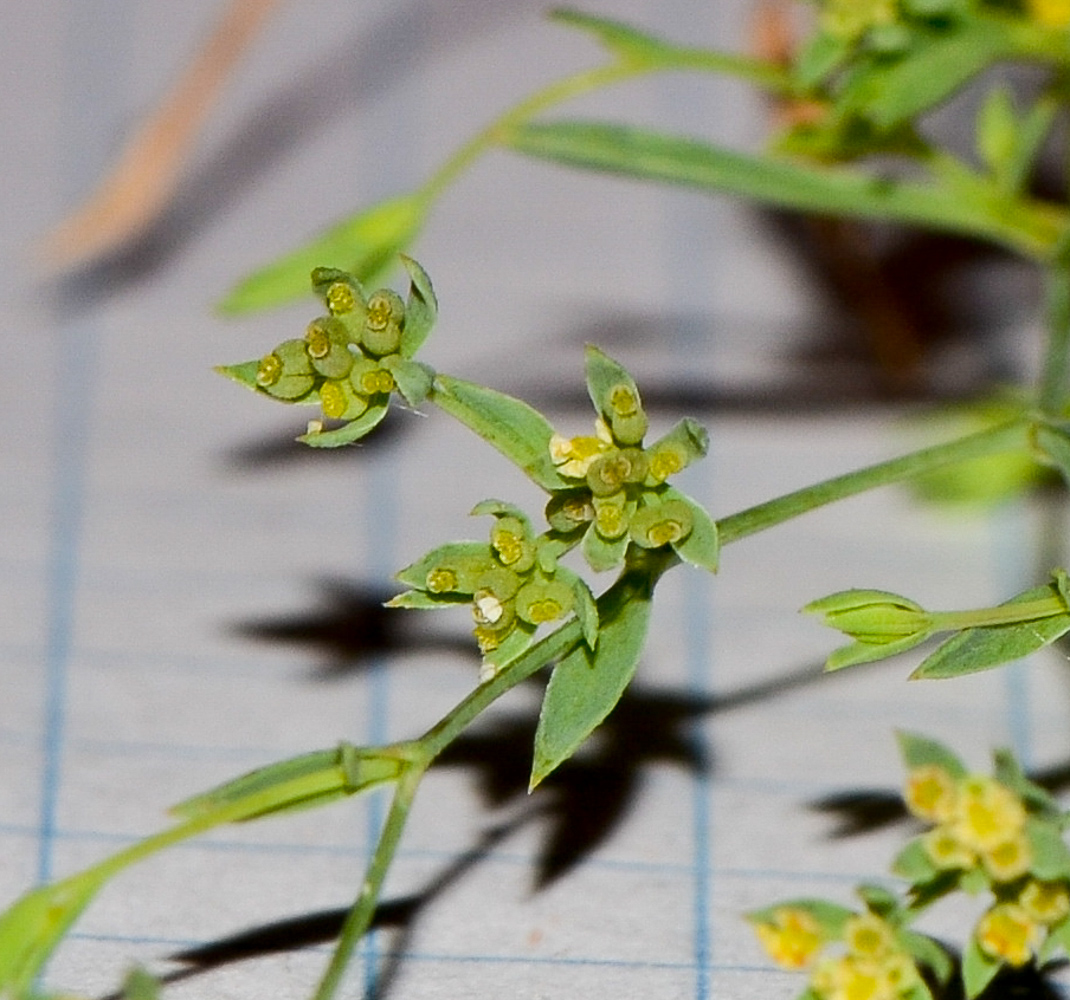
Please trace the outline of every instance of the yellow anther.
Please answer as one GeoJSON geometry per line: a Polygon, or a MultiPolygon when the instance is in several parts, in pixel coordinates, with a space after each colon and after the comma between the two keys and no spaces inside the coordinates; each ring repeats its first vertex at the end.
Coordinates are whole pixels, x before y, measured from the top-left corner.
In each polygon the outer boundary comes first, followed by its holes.
{"type": "Polygon", "coordinates": [[[317,359],[325,357],[331,349],[331,341],[327,329],[316,320],[307,327],[306,337],[309,355],[313,358],[317,359]]]}
{"type": "Polygon", "coordinates": [[[454,591],[458,584],[457,574],[453,570],[443,567],[438,567],[428,572],[426,580],[426,589],[432,593],[440,593],[454,591]]]}
{"type": "Polygon", "coordinates": [[[655,451],[649,458],[649,475],[659,484],[683,469],[684,463],[680,455],[674,448],[664,448],[655,451]]]}
{"type": "Polygon", "coordinates": [[[327,381],[320,387],[320,401],[323,412],[326,417],[334,419],[341,418],[349,407],[349,399],[339,383],[332,381],[327,381]]]}
{"type": "Polygon", "coordinates": [[[639,411],[639,400],[633,389],[627,385],[621,384],[612,388],[609,393],[609,405],[616,416],[623,417],[633,416],[639,411]]]}
{"type": "Polygon", "coordinates": [[[257,369],[256,378],[257,384],[266,387],[275,384],[281,376],[283,371],[283,365],[281,359],[275,354],[270,354],[261,359],[257,369]]]}

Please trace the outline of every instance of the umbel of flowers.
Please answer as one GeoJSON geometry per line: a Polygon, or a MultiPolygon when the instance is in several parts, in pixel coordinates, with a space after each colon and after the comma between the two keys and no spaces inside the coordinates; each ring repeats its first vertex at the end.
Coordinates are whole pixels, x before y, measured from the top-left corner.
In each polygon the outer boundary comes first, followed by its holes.
{"type": "Polygon", "coordinates": [[[1042,963],[1061,950],[1070,952],[1070,854],[1062,838],[1068,818],[1049,793],[1026,777],[1010,752],[997,751],[993,776],[970,773],[956,756],[937,742],[911,734],[898,735],[908,774],[904,794],[907,809],[930,827],[910,841],[893,862],[892,871],[909,883],[904,903],[885,890],[867,886],[860,890],[868,909],[861,915],[824,900],[796,900],[752,913],[749,917],[766,952],[782,967],[809,971],[810,981],[803,997],[824,1000],[920,1000],[931,996],[930,984],[946,981],[952,966],[942,947],[908,927],[928,906],[956,891],[986,899],[986,905],[962,951],[962,977],[968,998],[977,996],[1003,967],[1020,967],[1032,962],[1042,963]]]}

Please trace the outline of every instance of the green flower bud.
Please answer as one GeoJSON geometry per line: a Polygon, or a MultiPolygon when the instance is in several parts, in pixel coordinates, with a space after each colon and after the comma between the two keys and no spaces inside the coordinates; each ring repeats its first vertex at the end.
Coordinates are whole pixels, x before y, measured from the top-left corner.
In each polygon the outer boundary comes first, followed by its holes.
{"type": "Polygon", "coordinates": [[[353,312],[364,313],[364,292],[359,282],[352,274],[336,268],[318,267],[311,271],[311,279],[313,288],[324,300],[332,316],[343,316],[353,312]]]}
{"type": "Polygon", "coordinates": [[[606,415],[614,438],[620,443],[626,445],[638,445],[646,432],[648,424],[647,418],[642,408],[637,391],[633,386],[626,383],[619,383],[609,389],[604,398],[606,405],[606,415]]]}
{"type": "Polygon", "coordinates": [[[405,311],[404,303],[400,296],[388,289],[383,289],[374,293],[368,301],[361,342],[368,353],[377,357],[397,352],[401,339],[401,329],[404,321],[405,311]]]}
{"type": "Polygon", "coordinates": [[[553,529],[566,534],[586,525],[594,518],[591,494],[587,489],[556,492],[552,495],[545,508],[545,518],[553,529]]]}
{"type": "Polygon", "coordinates": [[[609,496],[623,489],[626,485],[639,483],[646,477],[649,463],[644,451],[637,448],[613,449],[596,459],[587,470],[586,479],[593,495],[599,497],[609,496]]]}
{"type": "Polygon", "coordinates": [[[313,388],[315,381],[314,371],[307,350],[305,340],[287,340],[277,346],[275,350],[260,361],[257,371],[256,380],[258,386],[276,398],[287,400],[295,400],[307,394],[313,388]]]}
{"type": "Polygon", "coordinates": [[[312,321],[307,328],[305,338],[311,363],[317,373],[331,379],[345,378],[353,366],[354,356],[350,350],[348,332],[342,322],[332,316],[320,318],[312,321]]]}
{"type": "Polygon", "coordinates": [[[532,581],[521,588],[516,597],[516,612],[521,619],[536,626],[562,617],[571,611],[575,598],[572,588],[565,583],[551,579],[532,581]]]}
{"type": "Polygon", "coordinates": [[[491,533],[491,545],[497,553],[502,563],[517,573],[525,573],[535,564],[535,547],[529,527],[520,518],[504,516],[497,518],[491,533]]]}
{"type": "Polygon", "coordinates": [[[877,590],[856,590],[839,592],[809,604],[802,609],[804,613],[820,616],[824,624],[838,630],[860,642],[872,644],[884,644],[931,631],[932,623],[929,614],[914,601],[893,593],[877,590]]]}
{"type": "Polygon", "coordinates": [[[621,537],[628,531],[630,516],[635,512],[635,501],[629,502],[622,492],[609,497],[594,497],[593,502],[595,517],[595,528],[601,536],[609,540],[613,540],[621,537]]]}
{"type": "Polygon", "coordinates": [[[324,416],[330,419],[352,420],[358,417],[368,409],[369,403],[366,397],[356,393],[348,380],[337,380],[329,379],[321,385],[319,392],[321,405],[324,416]]]}
{"type": "Polygon", "coordinates": [[[639,545],[645,548],[655,548],[678,543],[689,536],[693,528],[694,520],[690,507],[681,500],[670,499],[663,503],[644,506],[631,518],[629,528],[632,539],[639,545]]]}
{"type": "Polygon", "coordinates": [[[353,364],[349,374],[349,380],[355,392],[360,395],[373,396],[392,392],[396,386],[393,375],[374,360],[363,356],[354,358],[353,364]]]}

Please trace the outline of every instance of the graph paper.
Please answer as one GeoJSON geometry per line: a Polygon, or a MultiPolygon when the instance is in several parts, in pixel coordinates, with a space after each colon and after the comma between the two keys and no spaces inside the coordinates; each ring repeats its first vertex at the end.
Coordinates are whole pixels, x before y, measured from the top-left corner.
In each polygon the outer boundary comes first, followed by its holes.
{"type": "MultiPolygon", "coordinates": [[[[466,513],[484,497],[503,497],[539,514],[539,491],[441,413],[398,411],[368,444],[324,455],[293,444],[305,416],[246,394],[212,373],[212,365],[245,360],[302,331],[316,303],[224,322],[211,309],[233,280],[353,209],[414,185],[478,126],[535,87],[601,58],[589,40],[546,22],[542,3],[315,0],[282,8],[227,90],[166,217],[128,253],[64,281],[46,280],[31,266],[33,241],[92,188],[133,122],[153,104],[218,16],[217,3],[46,0],[7,11],[4,50],[2,420],[0,459],[0,901],[87,865],[163,826],[168,805],[266,762],[345,741],[371,744],[417,735],[474,686],[478,667],[464,617],[381,610],[396,570],[443,541],[483,531],[466,513]]],[[[726,548],[718,577],[680,569],[663,582],[637,685],[575,763],[533,797],[523,793],[538,690],[516,690],[427,776],[386,888],[380,916],[345,986],[346,996],[405,998],[790,998],[802,984],[766,961],[740,914],[785,897],[818,894],[847,903],[857,880],[879,878],[909,830],[893,808],[870,824],[844,802],[888,801],[901,777],[892,733],[899,727],[939,735],[980,768],[991,746],[1012,745],[1031,769],[1065,762],[1065,681],[1056,657],[950,684],[906,684],[906,658],[833,678],[819,672],[835,637],[794,613],[808,600],[851,586],[903,589],[934,608],[994,602],[1033,583],[1034,512],[1013,506],[956,520],[889,489],[726,548]]],[[[442,318],[425,351],[430,364],[530,400],[568,434],[589,433],[582,345],[594,341],[636,373],[657,430],[688,414],[710,427],[711,455],[680,482],[718,516],[908,447],[903,410],[873,402],[846,371],[805,361],[804,348],[825,317],[795,253],[768,219],[722,200],[585,177],[495,153],[443,198],[415,252],[437,285],[442,318]]],[[[298,998],[309,995],[358,884],[385,804],[377,797],[213,833],[124,873],[90,908],[49,967],[46,984],[100,996],[136,962],[167,978],[175,998],[298,998]]],[[[735,86],[665,79],[626,86],[575,108],[755,144],[763,131],[763,107],[735,86]]],[[[598,0],[584,5],[683,40],[735,48],[746,42],[746,4],[598,0]]],[[[1026,314],[1014,337],[1032,342],[1026,314]]]]}

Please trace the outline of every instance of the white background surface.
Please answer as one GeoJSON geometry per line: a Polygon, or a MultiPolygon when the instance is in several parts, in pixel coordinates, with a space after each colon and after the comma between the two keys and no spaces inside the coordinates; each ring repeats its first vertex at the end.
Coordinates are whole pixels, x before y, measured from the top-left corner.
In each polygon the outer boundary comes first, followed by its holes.
{"type": "MultiPolygon", "coordinates": [[[[289,444],[308,415],[257,399],[212,374],[211,365],[254,357],[304,328],[315,302],[239,322],[217,319],[211,307],[234,279],[353,209],[415,184],[477,127],[536,86],[602,58],[590,39],[544,21],[542,3],[313,0],[284,7],[243,64],[166,219],[128,255],[66,284],[43,280],[31,267],[31,243],[91,189],[133,122],[152,105],[214,21],[216,4],[40,0],[5,12],[0,265],[0,428],[0,901],[87,864],[160,826],[168,804],[254,766],[308,749],[413,736],[471,688],[477,671],[463,619],[374,614],[395,570],[442,541],[483,531],[465,513],[484,496],[505,496],[539,513],[538,491],[443,414],[394,413],[379,439],[339,454],[311,454],[289,444]],[[396,642],[386,651],[373,640],[383,627],[396,642]]],[[[997,601],[1034,582],[1031,514],[1016,507],[962,521],[916,507],[903,492],[882,491],[729,548],[716,581],[682,569],[664,584],[629,723],[614,729],[618,752],[579,770],[581,814],[619,789],[631,789],[617,823],[562,877],[537,889],[538,861],[561,826],[560,791],[487,799],[485,767],[444,767],[425,782],[385,899],[417,898],[403,935],[377,933],[347,992],[360,997],[378,957],[400,950],[383,990],[388,998],[791,998],[803,984],[765,961],[739,913],[786,896],[820,893],[848,901],[854,880],[879,877],[908,830],[901,822],[845,838],[817,804],[836,793],[894,790],[901,776],[891,733],[897,725],[939,735],[980,767],[992,745],[1013,744],[1035,768],[1065,762],[1066,689],[1052,659],[952,684],[906,685],[907,660],[827,679],[818,668],[836,638],[794,614],[807,600],[853,585],[905,591],[933,608],[997,601]]],[[[659,427],[689,413],[711,427],[712,455],[681,484],[718,516],[901,449],[888,407],[865,404],[854,368],[799,373],[799,344],[826,320],[791,246],[753,212],[702,196],[580,176],[498,153],[481,162],[441,203],[415,253],[434,278],[443,314],[425,353],[435,367],[527,397],[567,432],[585,433],[591,419],[582,384],[582,343],[593,339],[637,373],[659,427]]],[[[340,909],[353,898],[380,803],[364,801],[212,835],[130,872],[98,900],[50,968],[48,982],[91,994],[109,989],[133,960],[173,973],[176,952],[267,924],[340,909]]],[[[735,86],[668,79],[630,85],[576,107],[754,145],[764,132],[762,107],[735,86]]],[[[184,998],[305,997],[329,954],[323,944],[188,975],[172,988],[184,998]]],[[[738,48],[746,37],[744,4],[591,0],[585,9],[627,18],[681,40],[738,48]]],[[[534,691],[517,691],[478,732],[492,762],[527,761],[522,731],[538,705],[534,691]]],[[[1014,330],[1010,350],[1030,340],[1025,327],[1014,330]]]]}

